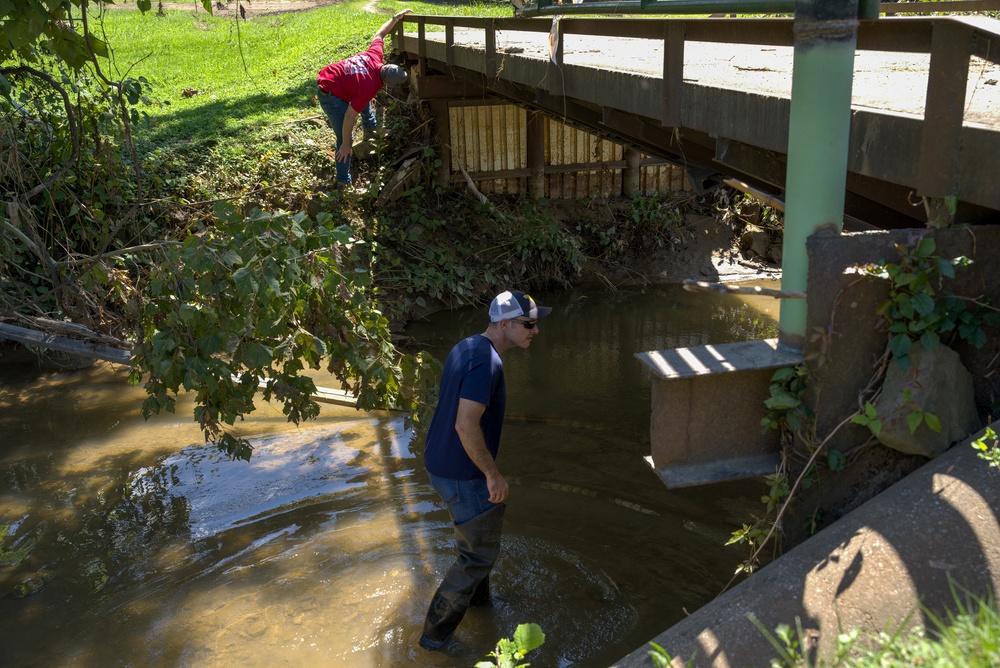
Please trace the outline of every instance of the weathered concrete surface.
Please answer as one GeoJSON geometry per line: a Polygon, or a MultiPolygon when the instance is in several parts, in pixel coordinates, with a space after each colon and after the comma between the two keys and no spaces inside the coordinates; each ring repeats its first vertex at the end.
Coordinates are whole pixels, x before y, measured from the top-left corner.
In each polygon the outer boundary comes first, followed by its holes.
{"type": "MultiPolygon", "coordinates": [[[[784,623],[794,627],[798,617],[804,629],[819,629],[817,655],[829,654],[839,629],[860,628],[873,634],[905,623],[929,625],[921,604],[937,616],[954,602],[951,581],[978,595],[1000,590],[1000,475],[979,458],[967,439],[871,500],[652,640],[685,661],[694,655],[694,666],[733,667],[767,666],[776,652],[747,616],[752,613],[767,630],[784,623]]],[[[613,665],[624,668],[653,665],[644,646],[613,665]]]]}
{"type": "Polygon", "coordinates": [[[671,488],[745,478],[774,472],[781,463],[781,446],[778,431],[761,431],[762,403],[768,396],[770,381],[775,369],[796,365],[802,361],[801,355],[788,353],[779,349],[777,339],[764,340],[634,353],[650,369],[652,380],[650,439],[652,464],[663,481],[671,488]],[[724,412],[727,427],[721,435],[719,428],[720,412],[724,412]],[[759,401],[748,401],[746,397],[760,397],[759,401]]]}
{"type": "MultiPolygon", "coordinates": [[[[885,353],[888,339],[877,314],[878,305],[888,296],[889,282],[859,274],[854,268],[879,261],[898,262],[901,256],[899,246],[912,247],[927,235],[936,241],[935,255],[942,258],[968,257],[974,262],[970,266],[956,269],[956,276],[937,287],[967,297],[988,297],[994,305],[1000,301],[1000,266],[993,260],[1000,251],[1000,225],[933,230],[917,229],[830,235],[815,234],[807,240],[809,260],[807,332],[820,335],[811,336],[804,352],[812,373],[811,404],[816,416],[816,434],[830,435],[839,423],[858,409],[858,392],[869,384],[876,370],[877,360],[885,353]]],[[[917,455],[908,455],[886,448],[855,448],[869,438],[870,432],[861,425],[847,424],[834,434],[828,446],[850,455],[849,475],[824,475],[822,483],[803,491],[803,501],[786,524],[786,545],[796,545],[805,538],[802,528],[804,519],[821,508],[824,522],[832,522],[923,465],[926,459],[917,455]]],[[[941,339],[958,352],[963,364],[972,374],[977,409],[984,423],[1000,403],[1000,376],[993,372],[1000,354],[1000,327],[986,328],[987,342],[981,349],[946,335],[941,339]]]]}

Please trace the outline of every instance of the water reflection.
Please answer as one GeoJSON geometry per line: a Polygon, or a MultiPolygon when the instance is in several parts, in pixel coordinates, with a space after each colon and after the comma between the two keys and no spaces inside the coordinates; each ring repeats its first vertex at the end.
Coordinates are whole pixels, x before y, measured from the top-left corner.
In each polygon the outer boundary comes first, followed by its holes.
{"type": "MultiPolygon", "coordinates": [[[[717,594],[742,555],[721,543],[757,504],[759,489],[751,482],[669,492],[641,459],[648,453],[649,380],[634,351],[736,340],[770,323],[740,301],[669,288],[640,293],[535,295],[556,307],[530,349],[505,355],[509,402],[500,463],[512,486],[501,557],[494,575],[495,606],[472,611],[458,632],[469,654],[445,658],[415,648],[427,603],[451,559],[452,539],[446,512],[426,479],[420,457],[423,440],[404,429],[401,417],[324,405],[320,419],[299,429],[286,423],[279,410],[267,406],[240,427],[256,448],[251,463],[229,462],[203,444],[187,403],[179,402],[178,413],[143,422],[139,413],[143,393],[124,384],[124,372],[106,367],[46,374],[31,368],[0,367],[0,525],[8,527],[0,564],[0,665],[215,665],[470,666],[522,622],[538,622],[547,634],[546,644],[528,658],[537,666],[606,666],[717,594]]],[[[481,312],[463,309],[411,326],[407,333],[442,357],[457,339],[486,327],[481,312]]]]}

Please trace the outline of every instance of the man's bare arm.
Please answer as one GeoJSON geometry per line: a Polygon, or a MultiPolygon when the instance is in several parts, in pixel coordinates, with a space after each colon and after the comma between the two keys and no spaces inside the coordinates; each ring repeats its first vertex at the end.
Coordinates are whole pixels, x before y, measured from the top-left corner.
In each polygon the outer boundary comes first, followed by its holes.
{"type": "Polygon", "coordinates": [[[490,503],[501,503],[507,498],[509,490],[508,484],[500,472],[486,445],[480,424],[480,420],[486,408],[484,404],[465,399],[459,399],[455,428],[467,454],[476,466],[485,474],[490,494],[490,503]]]}
{"type": "Polygon", "coordinates": [[[336,161],[343,162],[352,156],[353,129],[360,114],[349,105],[345,113],[343,125],[341,131],[341,137],[342,143],[336,154],[336,161]]]}
{"type": "Polygon", "coordinates": [[[412,13],[412,9],[404,9],[404,10],[396,14],[379,28],[374,35],[373,38],[383,38],[391,32],[397,22],[404,16],[409,13],[412,13]]]}

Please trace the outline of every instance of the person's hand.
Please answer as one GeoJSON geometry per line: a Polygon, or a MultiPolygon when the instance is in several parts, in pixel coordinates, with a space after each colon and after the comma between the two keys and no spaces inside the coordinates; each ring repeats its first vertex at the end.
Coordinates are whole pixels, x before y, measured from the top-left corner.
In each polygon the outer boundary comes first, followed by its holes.
{"type": "Polygon", "coordinates": [[[496,504],[501,503],[507,498],[509,491],[509,487],[504,477],[499,472],[494,476],[487,478],[488,491],[490,492],[489,501],[496,504]]]}
{"type": "Polygon", "coordinates": [[[398,13],[395,14],[393,18],[397,20],[401,18],[407,14],[412,13],[413,9],[407,8],[398,13]]]}
{"type": "Polygon", "coordinates": [[[352,145],[347,141],[343,141],[341,147],[337,151],[335,156],[337,162],[347,162],[351,158],[353,149],[352,145]]]}

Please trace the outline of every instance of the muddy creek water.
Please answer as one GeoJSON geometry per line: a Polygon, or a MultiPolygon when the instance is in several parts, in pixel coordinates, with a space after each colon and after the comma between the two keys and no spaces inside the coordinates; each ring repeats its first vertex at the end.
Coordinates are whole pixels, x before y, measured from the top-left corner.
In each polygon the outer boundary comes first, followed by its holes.
{"type": "MultiPolygon", "coordinates": [[[[400,415],[324,405],[319,419],[297,427],[267,404],[238,428],[256,447],[251,462],[229,462],[203,443],[184,398],[175,413],[143,421],[139,411],[144,393],[126,383],[124,370],[103,364],[76,371],[44,371],[33,365],[0,364],[0,535],[0,666],[471,666],[521,622],[536,622],[546,634],[545,644],[528,657],[533,666],[607,666],[713,598],[725,586],[744,553],[723,543],[731,532],[760,508],[761,483],[753,480],[669,491],[642,458],[649,453],[650,380],[633,352],[747,339],[767,334],[776,303],[686,292],[670,286],[612,293],[593,290],[534,296],[554,308],[528,350],[511,350],[504,357],[508,404],[499,462],[511,485],[501,555],[493,576],[494,605],[470,611],[456,635],[468,653],[457,657],[428,653],[416,647],[428,601],[453,557],[450,521],[422,466],[422,435],[408,432],[400,415]]],[[[463,308],[411,325],[405,333],[441,358],[458,339],[486,328],[482,312],[463,308]]],[[[720,407],[719,430],[725,430],[725,407],[720,407]]],[[[317,374],[317,385],[335,385],[317,374]]]]}

